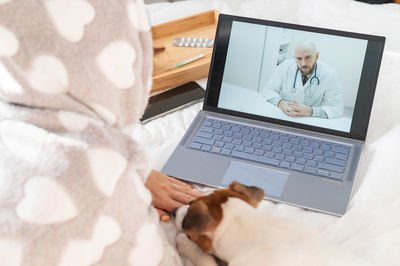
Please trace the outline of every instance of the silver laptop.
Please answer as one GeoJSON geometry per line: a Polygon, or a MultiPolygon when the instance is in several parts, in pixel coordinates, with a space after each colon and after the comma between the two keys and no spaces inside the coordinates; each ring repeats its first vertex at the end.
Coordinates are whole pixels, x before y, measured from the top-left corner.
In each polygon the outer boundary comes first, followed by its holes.
{"type": "Polygon", "coordinates": [[[366,135],[385,41],[382,37],[220,14],[218,22],[204,105],[162,170],[166,174],[184,180],[216,187],[227,187],[233,180],[263,188],[267,199],[341,216],[346,212],[366,135]]]}

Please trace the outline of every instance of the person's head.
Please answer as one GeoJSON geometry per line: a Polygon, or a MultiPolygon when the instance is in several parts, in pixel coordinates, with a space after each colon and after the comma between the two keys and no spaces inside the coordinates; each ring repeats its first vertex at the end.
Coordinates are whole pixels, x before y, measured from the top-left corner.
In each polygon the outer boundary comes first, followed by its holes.
{"type": "Polygon", "coordinates": [[[312,73],[317,62],[319,56],[319,52],[317,52],[316,48],[314,43],[310,42],[301,42],[297,44],[296,45],[294,51],[294,57],[297,65],[299,69],[303,75],[308,75],[312,73]]]}

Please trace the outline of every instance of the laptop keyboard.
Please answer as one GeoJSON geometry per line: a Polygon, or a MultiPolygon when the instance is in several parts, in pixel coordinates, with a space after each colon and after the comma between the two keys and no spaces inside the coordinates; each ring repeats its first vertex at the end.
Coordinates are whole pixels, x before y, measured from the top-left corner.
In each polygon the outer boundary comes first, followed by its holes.
{"type": "Polygon", "coordinates": [[[203,122],[197,134],[188,147],[193,149],[218,154],[230,157],[238,158],[266,164],[282,168],[321,176],[338,180],[343,180],[343,176],[347,163],[351,147],[347,145],[343,145],[326,141],[303,137],[278,131],[268,130],[258,128],[215,119],[207,118],[203,122]]]}

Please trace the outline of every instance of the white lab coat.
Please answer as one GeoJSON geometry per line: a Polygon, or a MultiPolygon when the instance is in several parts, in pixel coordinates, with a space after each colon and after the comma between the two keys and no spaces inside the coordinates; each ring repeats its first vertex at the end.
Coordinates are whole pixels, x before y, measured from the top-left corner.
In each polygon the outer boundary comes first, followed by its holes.
{"type": "Polygon", "coordinates": [[[299,71],[297,75],[295,89],[293,89],[294,80],[296,75],[297,65],[294,59],[290,59],[285,61],[278,66],[273,75],[263,88],[262,93],[266,99],[275,104],[277,104],[281,99],[289,101],[297,101],[313,108],[313,116],[318,116],[332,118],[340,117],[343,113],[343,90],[336,77],[335,71],[325,63],[320,60],[317,61],[317,71],[316,75],[320,81],[319,85],[316,78],[312,79],[314,75],[314,71],[303,87],[301,71],[299,71]]]}

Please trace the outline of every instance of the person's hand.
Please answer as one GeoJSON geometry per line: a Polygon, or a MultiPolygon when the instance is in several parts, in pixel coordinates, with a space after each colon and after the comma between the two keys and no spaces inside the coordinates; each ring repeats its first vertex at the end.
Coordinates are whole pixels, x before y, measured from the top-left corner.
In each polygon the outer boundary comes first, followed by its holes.
{"type": "Polygon", "coordinates": [[[283,112],[289,116],[294,117],[301,117],[312,116],[312,108],[308,106],[301,103],[296,102],[298,101],[290,102],[283,100],[281,100],[278,104],[278,106],[283,112]]]}
{"type": "Polygon", "coordinates": [[[167,212],[172,212],[175,208],[186,205],[191,201],[198,197],[203,195],[202,193],[191,186],[185,183],[154,170],[152,170],[147,180],[145,185],[150,191],[152,195],[152,204],[156,209],[160,217],[164,221],[168,221],[170,217],[167,212]]]}
{"type": "Polygon", "coordinates": [[[307,117],[312,116],[312,108],[308,106],[298,102],[294,101],[293,103],[290,103],[290,107],[292,108],[292,116],[295,117],[307,117]]]}
{"type": "Polygon", "coordinates": [[[280,100],[278,104],[278,107],[286,114],[290,116],[293,116],[294,115],[294,111],[292,107],[291,108],[291,103],[285,100],[280,100]]]}

